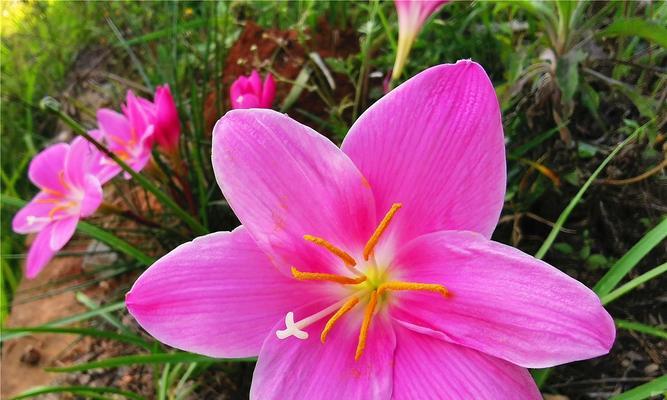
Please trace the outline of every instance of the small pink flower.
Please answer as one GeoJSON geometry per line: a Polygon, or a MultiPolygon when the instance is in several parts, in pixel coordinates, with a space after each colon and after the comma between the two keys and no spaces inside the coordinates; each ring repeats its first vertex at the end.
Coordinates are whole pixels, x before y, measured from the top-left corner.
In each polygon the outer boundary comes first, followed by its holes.
{"type": "Polygon", "coordinates": [[[607,354],[615,336],[614,322],[591,290],[557,269],[518,250],[490,240],[503,206],[506,181],[505,151],[500,111],[494,89],[484,70],[474,62],[462,61],[427,69],[383,97],[356,121],[340,149],[323,136],[281,113],[270,110],[234,110],[226,114],[214,127],[212,159],[217,181],[243,226],[233,231],[210,234],[180,246],[152,265],[137,281],[125,300],[129,311],[146,330],[162,342],[178,348],[215,357],[258,357],[250,397],[256,399],[429,399],[541,399],[538,389],[525,367],[545,367],[607,354]]]}
{"type": "Polygon", "coordinates": [[[162,148],[167,154],[173,154],[178,151],[180,132],[180,122],[177,109],[168,84],[157,87],[154,98],[155,120],[155,140],[158,146],[162,148]]]}
{"type": "Polygon", "coordinates": [[[230,96],[233,109],[266,108],[271,108],[272,104],[274,100],[276,87],[274,79],[271,74],[267,74],[263,85],[258,71],[253,70],[249,77],[242,76],[235,80],[230,87],[230,96]]]}
{"type": "MultiPolygon", "coordinates": [[[[91,215],[102,202],[102,191],[100,179],[95,174],[101,170],[94,170],[91,166],[99,161],[97,150],[93,148],[82,138],[77,138],[70,144],[61,143],[50,146],[34,157],[29,167],[29,178],[41,191],[24,207],[16,214],[12,222],[13,231],[21,234],[38,233],[27,255],[26,274],[27,278],[34,278],[60,249],[67,243],[74,233],[79,219],[91,215]]],[[[112,176],[105,173],[103,180],[112,176]]]]}
{"type": "MultiPolygon", "coordinates": [[[[97,118],[99,130],[102,134],[109,149],[125,162],[134,170],[138,172],[143,169],[150,159],[154,139],[155,123],[155,109],[148,100],[136,97],[133,92],[128,91],[126,104],[122,105],[123,114],[105,108],[97,110],[97,118]]],[[[129,174],[124,174],[125,178],[129,179],[129,174]]]]}
{"type": "Polygon", "coordinates": [[[398,17],[399,29],[399,37],[397,53],[393,70],[392,79],[399,79],[406,62],[413,43],[428,18],[433,14],[439,10],[442,5],[446,4],[450,0],[394,0],[398,17]]]}

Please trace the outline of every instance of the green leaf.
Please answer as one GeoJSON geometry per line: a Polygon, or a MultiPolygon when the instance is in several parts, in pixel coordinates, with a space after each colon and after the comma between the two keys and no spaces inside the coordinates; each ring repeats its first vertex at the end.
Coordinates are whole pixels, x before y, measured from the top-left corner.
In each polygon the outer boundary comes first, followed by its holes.
{"type": "Polygon", "coordinates": [[[663,376],[655,379],[616,396],[613,397],[609,400],[641,400],[650,398],[656,396],[667,394],[667,375],[663,375],[663,376]]]}
{"type": "MultiPolygon", "coordinates": [[[[99,309],[69,316],[65,318],[49,322],[38,327],[54,327],[66,325],[77,322],[83,321],[106,313],[120,310],[125,308],[125,303],[122,301],[110,304],[99,308],[99,309]]],[[[4,333],[4,331],[0,337],[0,342],[24,336],[28,334],[28,332],[22,332],[4,333]]]]}
{"type": "Polygon", "coordinates": [[[113,332],[91,328],[66,328],[43,326],[38,326],[34,327],[27,327],[5,328],[2,329],[3,335],[0,341],[4,341],[4,333],[21,333],[26,334],[41,333],[71,334],[95,337],[106,339],[114,340],[139,346],[148,350],[152,350],[152,345],[139,337],[135,335],[121,334],[113,332]]]}
{"type": "Polygon", "coordinates": [[[126,391],[111,387],[74,386],[41,386],[39,387],[32,388],[12,398],[12,400],[16,400],[35,397],[39,395],[54,393],[69,393],[81,395],[87,395],[92,393],[101,394],[107,393],[121,395],[129,399],[140,400],[144,400],[144,397],[132,392],[126,391]]]}
{"type": "Polygon", "coordinates": [[[663,339],[667,339],[667,331],[658,328],[643,324],[635,322],[625,320],[615,319],[615,325],[619,328],[638,332],[655,336],[663,339]]]}
{"type": "Polygon", "coordinates": [[[562,97],[564,101],[568,102],[572,100],[579,86],[579,63],[586,58],[586,53],[580,50],[571,51],[557,60],[556,73],[556,79],[562,93],[562,97]]]}
{"type": "Polygon", "coordinates": [[[667,263],[666,263],[654,268],[647,272],[635,278],[623,285],[603,296],[601,296],[601,302],[605,305],[618,298],[626,294],[638,286],[647,282],[661,275],[667,271],[667,263]]]}
{"type": "Polygon", "coordinates": [[[624,256],[620,258],[602,278],[598,282],[593,289],[601,298],[610,293],[618,284],[650,251],[667,237],[667,218],[665,218],[655,227],[643,236],[624,256]]]}
{"type": "Polygon", "coordinates": [[[635,17],[633,18],[618,18],[605,29],[598,33],[598,36],[614,37],[617,36],[637,36],[657,44],[667,49],[667,29],[664,25],[649,21],[642,18],[635,17]]]}
{"type": "Polygon", "coordinates": [[[183,352],[178,352],[174,353],[165,353],[138,355],[122,356],[65,367],[47,368],[46,370],[52,372],[66,372],[83,371],[98,368],[107,368],[138,364],[169,364],[199,362],[251,362],[256,361],[256,358],[222,359],[217,359],[195,354],[183,352]]]}
{"type": "MultiPolygon", "coordinates": [[[[104,243],[108,245],[112,248],[130,256],[134,258],[141,263],[145,265],[151,265],[155,260],[133,246],[114,235],[100,228],[80,220],[77,226],[78,231],[104,243]]],[[[27,203],[23,200],[3,195],[0,199],[0,203],[15,208],[19,208],[24,206],[27,203]]]]}

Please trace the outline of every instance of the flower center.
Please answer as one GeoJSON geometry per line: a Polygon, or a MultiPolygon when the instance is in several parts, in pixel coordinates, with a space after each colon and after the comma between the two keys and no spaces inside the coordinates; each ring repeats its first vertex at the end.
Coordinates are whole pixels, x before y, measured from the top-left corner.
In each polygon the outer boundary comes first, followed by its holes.
{"type": "Polygon", "coordinates": [[[64,171],[60,171],[58,174],[58,180],[63,190],[59,190],[47,188],[41,188],[42,191],[50,195],[52,197],[35,200],[39,203],[44,204],[53,204],[53,206],[49,212],[47,217],[28,216],[27,219],[29,225],[46,220],[51,221],[55,219],[58,213],[65,213],[68,211],[76,211],[76,207],[79,206],[84,197],[84,193],[76,188],[72,187],[64,178],[64,171]]]}
{"type": "Polygon", "coordinates": [[[341,259],[353,277],[335,274],[314,272],[303,272],[294,267],[290,267],[292,275],[296,280],[307,281],[326,281],[348,286],[352,289],[352,294],[318,312],[295,322],[293,312],[288,312],[285,318],[286,329],[276,331],[277,338],[283,339],[293,336],[303,340],[308,338],[309,334],[302,329],[330,315],[320,336],[321,342],[325,343],[326,337],[338,320],[361,302],[365,302],[365,307],[355,357],[355,361],[360,359],[366,346],[366,342],[372,318],[377,311],[378,302],[388,301],[388,292],[397,291],[428,291],[440,294],[446,298],[449,293],[445,287],[439,284],[411,282],[391,280],[385,270],[379,269],[374,258],[374,250],[382,235],[387,229],[395,214],[401,207],[401,203],[395,203],[391,207],[365,245],[363,251],[363,259],[368,262],[369,267],[363,272],[357,268],[357,261],[348,253],[324,239],[310,235],[304,235],[304,239],[324,248],[341,259]]]}

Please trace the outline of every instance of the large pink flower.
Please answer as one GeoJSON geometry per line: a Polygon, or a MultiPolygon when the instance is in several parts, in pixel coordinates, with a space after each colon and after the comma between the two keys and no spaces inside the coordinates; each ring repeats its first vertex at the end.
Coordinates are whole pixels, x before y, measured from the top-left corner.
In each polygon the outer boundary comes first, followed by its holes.
{"type": "Polygon", "coordinates": [[[104,168],[98,168],[99,153],[83,139],[79,137],[70,144],[61,143],[50,146],[34,157],[30,164],[28,173],[31,181],[40,188],[40,192],[24,207],[16,214],[12,222],[13,231],[22,234],[37,233],[28,253],[26,265],[26,276],[33,279],[57,252],[64,247],[74,233],[79,219],[91,215],[102,202],[102,191],[100,179],[107,180],[113,175],[104,168]]]}
{"type": "MultiPolygon", "coordinates": [[[[140,172],[150,160],[152,147],[154,141],[155,121],[155,109],[148,100],[135,96],[131,90],[127,95],[127,102],[122,106],[123,114],[119,113],[110,109],[102,108],[97,111],[97,118],[99,129],[109,149],[125,162],[134,170],[140,172]]],[[[129,179],[130,175],[126,173],[124,178],[129,179]]]]}
{"type": "Polygon", "coordinates": [[[399,31],[399,37],[396,57],[392,75],[392,79],[398,79],[401,75],[411,49],[413,43],[428,18],[433,14],[439,10],[442,5],[446,4],[450,0],[394,0],[398,17],[399,31]]]}
{"type": "Polygon", "coordinates": [[[234,81],[230,88],[230,97],[233,109],[266,108],[271,108],[273,102],[275,97],[276,86],[272,74],[267,74],[263,84],[259,73],[254,69],[249,77],[241,76],[234,81]]]}
{"type": "Polygon", "coordinates": [[[228,112],[214,127],[213,163],[219,185],[243,226],[231,232],[214,233],[182,245],[151,266],[138,280],[127,297],[127,307],[144,328],[162,342],[178,348],[215,357],[258,357],[250,398],[355,399],[451,398],[456,399],[539,399],[539,392],[525,367],[545,367],[606,354],[616,336],[612,320],[591,290],[553,267],[515,249],[489,240],[503,205],[506,174],[501,118],[493,87],[481,66],[468,60],[451,65],[440,65],[422,72],[377,102],[353,125],[341,149],[316,132],[282,114],[269,110],[240,110],[228,112]]]}

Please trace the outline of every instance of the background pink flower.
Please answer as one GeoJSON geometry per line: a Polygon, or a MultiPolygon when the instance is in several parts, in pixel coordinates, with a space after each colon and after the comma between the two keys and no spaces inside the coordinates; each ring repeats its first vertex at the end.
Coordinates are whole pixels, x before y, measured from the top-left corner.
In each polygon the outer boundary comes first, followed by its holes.
{"type": "Polygon", "coordinates": [[[439,10],[441,6],[449,2],[449,0],[394,0],[395,5],[398,17],[399,29],[399,36],[397,52],[392,74],[392,79],[399,79],[408,57],[413,43],[428,18],[433,14],[439,10]]]}
{"type": "Polygon", "coordinates": [[[366,399],[441,398],[444,392],[451,399],[489,398],[540,399],[540,394],[525,367],[544,367],[606,354],[615,337],[614,323],[591,290],[553,267],[515,249],[490,240],[503,204],[506,174],[501,116],[494,89],[482,67],[470,61],[433,67],[408,80],[368,109],[352,127],[341,149],[311,129],[272,110],[232,110],[215,125],[213,143],[213,165],[220,188],[243,226],[231,232],[213,233],[180,246],[151,266],[137,281],[126,298],[129,311],[148,332],[168,345],[216,357],[258,357],[250,398],[366,399]]]}
{"type": "Polygon", "coordinates": [[[175,103],[168,84],[157,87],[154,98],[155,118],[155,141],[163,150],[169,154],[173,154],[178,151],[179,140],[180,136],[180,121],[175,103]]]}
{"type": "Polygon", "coordinates": [[[273,76],[269,73],[266,77],[263,84],[259,74],[255,69],[248,77],[242,76],[233,82],[230,88],[230,96],[233,109],[266,108],[271,108],[275,95],[276,86],[273,76]]]}
{"type": "MultiPolygon", "coordinates": [[[[109,149],[125,162],[134,170],[138,172],[142,170],[150,159],[154,139],[155,123],[155,111],[147,100],[138,98],[129,90],[127,97],[127,102],[122,106],[123,114],[104,108],[97,110],[97,119],[99,130],[102,134],[109,149]]],[[[129,174],[125,173],[125,178],[129,179],[129,174]]]]}
{"type": "Polygon", "coordinates": [[[13,217],[12,227],[15,232],[22,234],[37,233],[28,253],[26,265],[26,276],[33,279],[50,260],[69,240],[73,235],[79,219],[91,215],[102,202],[102,190],[100,180],[89,168],[96,160],[96,155],[85,140],[81,139],[69,144],[61,143],[50,146],[34,157],[29,167],[29,178],[41,191],[13,217]]]}

